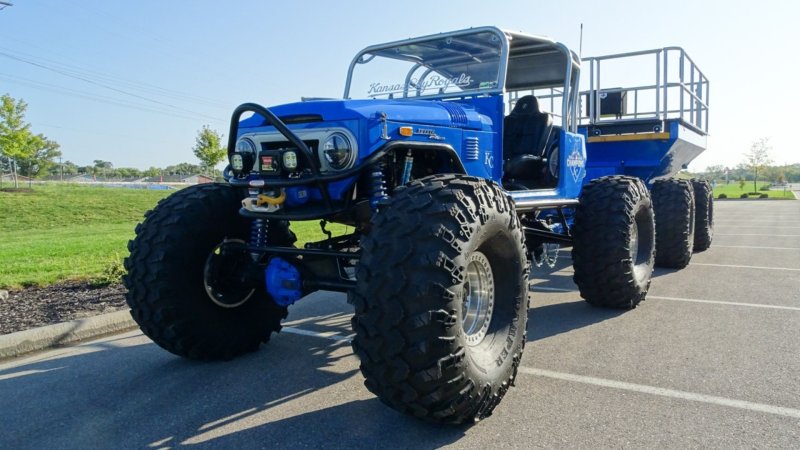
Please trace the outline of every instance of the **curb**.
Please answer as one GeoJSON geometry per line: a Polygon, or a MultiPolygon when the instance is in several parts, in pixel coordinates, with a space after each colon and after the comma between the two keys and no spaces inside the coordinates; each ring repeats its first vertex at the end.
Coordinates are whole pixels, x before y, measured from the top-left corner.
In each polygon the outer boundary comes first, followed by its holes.
{"type": "Polygon", "coordinates": [[[109,334],[130,330],[138,326],[132,318],[129,309],[123,310],[71,321],[21,331],[0,336],[0,359],[17,357],[32,352],[65,345],[109,334]]]}

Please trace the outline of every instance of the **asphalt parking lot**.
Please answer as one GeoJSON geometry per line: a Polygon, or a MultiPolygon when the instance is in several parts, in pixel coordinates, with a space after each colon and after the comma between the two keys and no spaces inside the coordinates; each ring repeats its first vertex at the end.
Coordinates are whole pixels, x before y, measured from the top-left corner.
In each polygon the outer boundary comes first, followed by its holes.
{"type": "Polygon", "coordinates": [[[656,270],[648,299],[635,310],[624,312],[589,307],[577,294],[568,257],[554,270],[536,269],[531,280],[528,342],[517,382],[491,417],[471,427],[432,426],[404,416],[385,407],[365,389],[348,341],[350,308],[341,294],[316,293],[291,308],[287,328],[259,352],[227,363],[202,364],[183,360],[164,352],[137,331],[0,364],[0,412],[3,426],[0,448],[163,448],[195,444],[209,448],[378,447],[426,448],[446,446],[476,448],[585,447],[769,447],[798,448],[800,437],[800,201],[729,201],[715,203],[716,225],[713,245],[708,251],[694,255],[691,265],[682,271],[656,270]]]}

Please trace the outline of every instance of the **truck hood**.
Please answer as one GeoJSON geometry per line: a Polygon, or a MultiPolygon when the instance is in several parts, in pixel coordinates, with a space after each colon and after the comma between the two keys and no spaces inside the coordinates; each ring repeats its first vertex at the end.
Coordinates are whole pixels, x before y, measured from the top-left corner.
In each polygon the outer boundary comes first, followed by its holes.
{"type": "MultiPolygon", "coordinates": [[[[281,119],[290,123],[324,121],[335,121],[361,119],[378,119],[383,112],[389,121],[438,126],[474,129],[482,129],[482,116],[470,106],[451,101],[417,100],[392,100],[377,99],[373,100],[320,100],[292,103],[268,108],[281,119]]],[[[240,121],[240,128],[258,127],[266,125],[262,117],[258,115],[240,121]]]]}

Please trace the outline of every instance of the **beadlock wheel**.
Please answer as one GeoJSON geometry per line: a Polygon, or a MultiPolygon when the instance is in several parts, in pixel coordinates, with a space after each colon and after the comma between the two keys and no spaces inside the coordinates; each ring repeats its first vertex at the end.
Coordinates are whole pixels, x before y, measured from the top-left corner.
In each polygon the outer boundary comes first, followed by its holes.
{"type": "Polygon", "coordinates": [[[491,322],[494,305],[494,279],[489,261],[483,253],[476,251],[469,256],[467,267],[467,278],[464,289],[464,300],[462,306],[462,324],[468,344],[472,346],[480,344],[485,337],[491,322]]]}
{"type": "Polygon", "coordinates": [[[515,380],[525,342],[528,302],[528,266],[522,229],[511,199],[492,181],[463,175],[450,174],[425,177],[396,190],[391,198],[382,203],[373,218],[370,233],[362,239],[362,253],[357,272],[357,285],[350,298],[355,306],[353,349],[360,359],[366,387],[390,407],[425,420],[441,423],[470,423],[490,415],[515,380]]]}

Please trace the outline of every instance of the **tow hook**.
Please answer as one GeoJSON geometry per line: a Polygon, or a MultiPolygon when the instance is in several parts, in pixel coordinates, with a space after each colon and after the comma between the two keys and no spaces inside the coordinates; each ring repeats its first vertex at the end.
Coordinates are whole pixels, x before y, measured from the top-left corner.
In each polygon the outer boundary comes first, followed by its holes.
{"type": "Polygon", "coordinates": [[[282,189],[277,197],[266,194],[258,194],[254,196],[248,197],[242,200],[242,207],[249,211],[256,212],[274,212],[280,209],[281,205],[286,201],[286,192],[282,189]]]}

